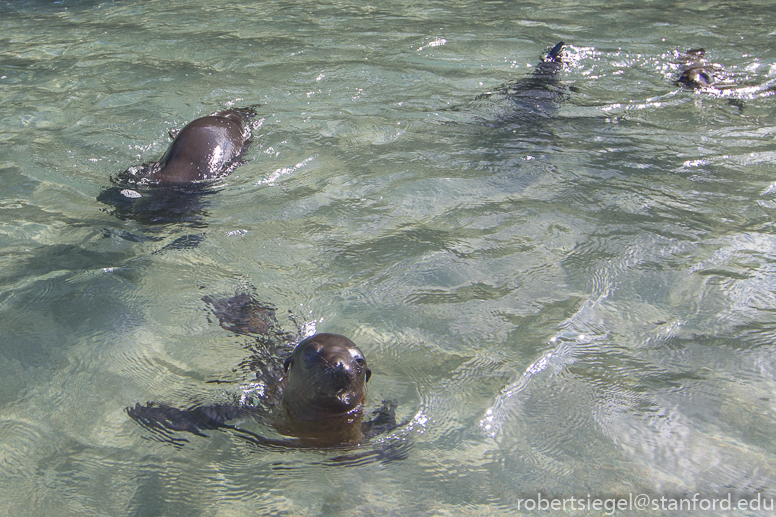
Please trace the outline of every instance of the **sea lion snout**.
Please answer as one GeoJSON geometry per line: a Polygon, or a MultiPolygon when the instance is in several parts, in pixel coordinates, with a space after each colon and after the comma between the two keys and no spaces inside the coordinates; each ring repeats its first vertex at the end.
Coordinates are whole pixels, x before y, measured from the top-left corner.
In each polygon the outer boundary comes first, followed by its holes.
{"type": "Polygon", "coordinates": [[[322,360],[333,380],[337,380],[345,386],[349,385],[358,380],[361,375],[365,373],[365,377],[364,382],[367,382],[371,374],[371,370],[366,367],[366,360],[362,357],[355,357],[350,360],[346,357],[338,357],[331,361],[327,361],[324,357],[322,360]]]}

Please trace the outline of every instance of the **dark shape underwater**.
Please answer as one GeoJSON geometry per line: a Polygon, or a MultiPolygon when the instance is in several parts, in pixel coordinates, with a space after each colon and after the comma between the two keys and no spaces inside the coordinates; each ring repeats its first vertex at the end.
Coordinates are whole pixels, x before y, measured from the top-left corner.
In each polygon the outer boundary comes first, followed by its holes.
{"type": "Polygon", "coordinates": [[[563,53],[566,44],[562,41],[553,46],[537,65],[531,75],[500,86],[492,91],[477,96],[475,100],[506,101],[501,109],[501,114],[497,118],[503,121],[523,122],[531,122],[539,118],[551,117],[555,115],[559,104],[568,97],[568,89],[559,81],[559,73],[564,68],[563,53]]]}

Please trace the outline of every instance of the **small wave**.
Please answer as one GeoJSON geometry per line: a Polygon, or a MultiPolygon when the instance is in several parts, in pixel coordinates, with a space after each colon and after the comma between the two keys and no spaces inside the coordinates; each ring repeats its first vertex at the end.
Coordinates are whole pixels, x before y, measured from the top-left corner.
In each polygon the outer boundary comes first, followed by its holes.
{"type": "Polygon", "coordinates": [[[294,173],[301,168],[305,166],[315,158],[313,157],[309,157],[291,167],[285,167],[278,169],[271,174],[266,178],[257,182],[257,185],[268,184],[272,184],[282,176],[289,175],[294,173]]]}

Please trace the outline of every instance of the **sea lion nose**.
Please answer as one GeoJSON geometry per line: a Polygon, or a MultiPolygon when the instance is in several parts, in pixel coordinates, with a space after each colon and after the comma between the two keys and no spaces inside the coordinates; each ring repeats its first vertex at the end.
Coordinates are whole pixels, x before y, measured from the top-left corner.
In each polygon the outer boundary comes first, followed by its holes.
{"type": "Polygon", "coordinates": [[[335,366],[336,371],[339,377],[341,377],[344,379],[350,379],[351,369],[348,363],[342,361],[338,361],[335,366]]]}
{"type": "Polygon", "coordinates": [[[342,387],[346,387],[350,385],[352,380],[352,377],[350,365],[346,362],[342,361],[339,361],[333,364],[332,373],[332,377],[335,381],[336,384],[342,387]]]}

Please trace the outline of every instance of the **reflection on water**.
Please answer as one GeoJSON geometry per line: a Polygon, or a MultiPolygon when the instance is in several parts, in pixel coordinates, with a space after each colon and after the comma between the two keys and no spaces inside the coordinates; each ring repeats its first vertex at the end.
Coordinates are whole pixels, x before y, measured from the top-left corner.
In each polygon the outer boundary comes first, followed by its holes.
{"type": "Polygon", "coordinates": [[[197,2],[1,2],[0,122],[0,507],[18,515],[367,514],[513,514],[524,497],[667,495],[774,497],[775,282],[773,85],[776,59],[769,45],[775,18],[765,1],[728,4],[478,3],[233,3],[223,8],[197,2]],[[238,366],[250,358],[250,339],[221,329],[202,297],[253,290],[305,326],[352,337],[370,361],[370,404],[396,400],[396,420],[408,423],[351,453],[262,447],[229,430],[205,433],[176,448],[150,439],[123,409],[149,400],[188,408],[233,397],[252,382],[238,366]],[[162,156],[170,141],[164,131],[220,109],[260,104],[265,119],[241,165],[213,189],[192,196],[104,186],[115,171],[162,156]],[[682,88],[680,54],[697,47],[735,83],[717,91],[682,88]],[[533,84],[539,56],[557,41],[566,41],[564,65],[550,83],[533,84]],[[510,98],[510,90],[533,85],[526,100],[510,98]]]}
{"type": "Polygon", "coordinates": [[[207,196],[216,192],[205,187],[176,188],[172,187],[157,187],[136,190],[115,186],[104,189],[97,197],[97,201],[113,207],[107,211],[122,220],[134,220],[148,226],[176,223],[182,223],[195,228],[201,228],[206,225],[207,209],[209,200],[207,196]]]}

